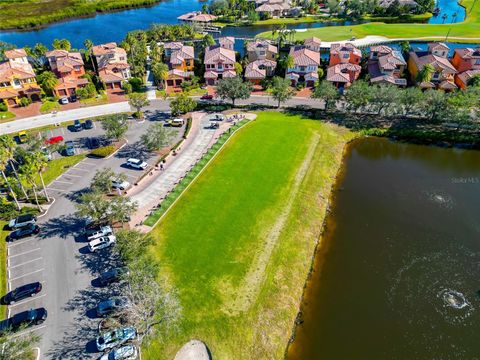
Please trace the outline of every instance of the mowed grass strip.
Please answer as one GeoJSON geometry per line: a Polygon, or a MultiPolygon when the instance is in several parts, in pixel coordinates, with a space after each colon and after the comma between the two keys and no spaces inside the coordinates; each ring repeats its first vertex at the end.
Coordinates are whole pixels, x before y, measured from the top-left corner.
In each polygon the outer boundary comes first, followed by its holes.
{"type": "MultiPolygon", "coordinates": [[[[295,34],[295,40],[302,40],[314,36],[319,38],[323,41],[334,41],[347,40],[353,37],[360,38],[370,35],[382,36],[393,39],[413,39],[436,40],[445,41],[447,34],[450,41],[474,43],[480,42],[480,25],[479,21],[480,9],[480,3],[475,0],[463,0],[460,4],[466,8],[467,17],[465,21],[452,24],[447,22],[444,24],[422,24],[400,23],[390,24],[379,22],[374,22],[350,26],[329,26],[320,28],[310,29],[295,34]]],[[[272,37],[271,32],[265,32],[257,35],[257,37],[268,38],[272,37]]]]}
{"type": "Polygon", "coordinates": [[[281,358],[287,344],[298,308],[302,291],[322,225],[329,193],[340,163],[344,144],[352,137],[351,133],[332,125],[275,112],[262,112],[255,121],[248,124],[233,137],[151,233],[158,240],[152,250],[162,265],[162,273],[179,292],[180,300],[184,310],[178,333],[153,341],[142,353],[149,359],[171,359],[181,346],[190,339],[197,338],[206,342],[215,359],[244,359],[281,358]],[[230,311],[240,291],[244,290],[245,279],[264,252],[266,237],[280,216],[286,216],[285,224],[257,282],[246,284],[258,287],[238,313],[230,311]],[[298,171],[305,163],[308,152],[310,162],[302,181],[295,181],[298,171]],[[295,197],[291,200],[292,186],[298,186],[295,197]],[[285,214],[286,203],[292,203],[289,213],[285,214]]]}

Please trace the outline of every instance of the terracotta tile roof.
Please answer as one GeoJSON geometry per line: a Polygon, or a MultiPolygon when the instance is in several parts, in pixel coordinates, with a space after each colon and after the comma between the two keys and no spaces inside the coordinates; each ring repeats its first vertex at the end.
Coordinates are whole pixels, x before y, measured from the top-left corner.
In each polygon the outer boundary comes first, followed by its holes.
{"type": "Polygon", "coordinates": [[[69,52],[62,50],[53,50],[45,55],[49,58],[55,58],[56,68],[61,72],[68,72],[72,71],[76,67],[83,66],[84,64],[81,54],[78,52],[69,52]]]}
{"type": "Polygon", "coordinates": [[[327,81],[336,82],[349,83],[354,82],[355,78],[353,73],[358,73],[361,71],[361,67],[358,65],[347,63],[342,63],[329,67],[327,71],[327,78],[326,76],[327,81]]]}
{"type": "Polygon", "coordinates": [[[457,89],[457,86],[451,81],[444,80],[444,81],[440,83],[438,87],[441,89],[446,90],[450,90],[457,89]]]}
{"type": "Polygon", "coordinates": [[[468,81],[476,75],[480,75],[480,70],[467,70],[457,75],[460,80],[465,84],[468,85],[468,81]]]}
{"type": "Polygon", "coordinates": [[[374,46],[370,47],[370,52],[377,52],[383,54],[387,54],[392,52],[393,50],[391,47],[383,45],[377,45],[379,46],[374,46]]]}
{"type": "Polygon", "coordinates": [[[166,49],[177,50],[179,49],[184,45],[180,42],[168,42],[163,45],[164,49],[166,49]]]}
{"type": "Polygon", "coordinates": [[[234,45],[235,43],[235,38],[233,37],[220,37],[219,39],[218,37],[218,42],[221,46],[228,45],[234,45]]]}
{"type": "Polygon", "coordinates": [[[35,74],[33,70],[30,65],[22,67],[16,67],[12,68],[8,62],[0,63],[0,82],[9,82],[16,78],[17,79],[27,79],[35,77],[35,74]]]}
{"type": "Polygon", "coordinates": [[[290,5],[284,2],[273,2],[271,1],[267,3],[264,3],[256,8],[255,11],[258,12],[266,12],[271,13],[275,11],[279,11],[288,10],[292,7],[290,5]]]}
{"type": "Polygon", "coordinates": [[[443,73],[448,74],[454,74],[457,72],[454,66],[450,63],[448,59],[431,54],[424,55],[419,57],[416,52],[410,52],[410,57],[417,66],[417,70],[421,70],[426,64],[430,64],[438,70],[442,70],[443,73]]]}
{"type": "Polygon", "coordinates": [[[14,98],[18,96],[19,96],[19,94],[16,90],[10,89],[6,90],[0,90],[0,99],[7,99],[14,98]]]}
{"type": "Polygon", "coordinates": [[[459,48],[455,49],[455,51],[461,58],[466,59],[480,59],[480,47],[474,49],[472,48],[459,48]]]}
{"type": "Polygon", "coordinates": [[[191,46],[183,46],[179,49],[173,51],[170,57],[170,63],[178,65],[182,64],[185,60],[193,60],[194,58],[194,48],[191,46]]]}
{"type": "Polygon", "coordinates": [[[65,90],[67,89],[80,87],[88,84],[88,80],[84,78],[79,78],[77,79],[60,79],[59,84],[54,88],[57,90],[65,90]]]}
{"type": "Polygon", "coordinates": [[[117,74],[110,70],[105,68],[106,69],[102,69],[99,71],[99,75],[103,82],[108,83],[116,82],[120,82],[124,80],[121,74],[117,74]]]}
{"type": "Polygon", "coordinates": [[[290,54],[293,58],[295,66],[299,66],[320,65],[320,53],[313,51],[302,46],[296,46],[290,48],[290,54]]]}
{"type": "Polygon", "coordinates": [[[229,78],[237,76],[235,70],[229,70],[231,69],[221,72],[209,70],[205,72],[204,77],[207,79],[217,79],[220,74],[222,74],[222,77],[225,78],[229,78]]]}
{"type": "Polygon", "coordinates": [[[18,49],[6,50],[4,53],[6,58],[9,59],[19,58],[23,57],[27,57],[27,53],[26,53],[25,49],[21,48],[22,49],[18,49]]]}
{"type": "Polygon", "coordinates": [[[341,56],[347,53],[353,53],[358,56],[361,56],[361,51],[351,43],[346,43],[342,44],[338,43],[333,43],[335,44],[331,44],[330,52],[331,56],[333,54],[337,54],[341,56]]]}
{"type": "Polygon", "coordinates": [[[432,42],[428,44],[428,47],[429,51],[440,50],[449,50],[449,48],[445,43],[439,42],[432,42]]]}
{"type": "Polygon", "coordinates": [[[245,70],[245,78],[250,79],[264,79],[266,76],[266,70],[264,69],[260,69],[257,62],[253,62],[248,64],[245,70]]]}
{"type": "Polygon", "coordinates": [[[119,54],[126,55],[126,51],[122,48],[118,47],[116,43],[114,42],[109,42],[111,43],[97,45],[92,48],[94,56],[100,56],[110,54],[119,54]]]}
{"type": "Polygon", "coordinates": [[[212,46],[208,48],[205,53],[204,64],[215,64],[219,62],[235,64],[235,52],[232,50],[223,48],[217,45],[218,46],[212,46]]]}
{"type": "Polygon", "coordinates": [[[173,69],[168,71],[168,75],[171,76],[176,76],[184,78],[189,78],[193,76],[195,72],[191,71],[184,71],[176,69],[173,69]]]}
{"type": "Polygon", "coordinates": [[[275,54],[279,53],[278,52],[278,50],[276,46],[272,45],[269,41],[265,40],[254,40],[256,41],[249,42],[247,45],[247,51],[253,52],[260,48],[275,54]]]}
{"type": "Polygon", "coordinates": [[[379,65],[381,69],[385,69],[394,70],[401,66],[406,66],[406,62],[403,57],[401,53],[398,51],[393,51],[392,49],[392,52],[379,56],[378,59],[379,65]]]}
{"type": "Polygon", "coordinates": [[[204,22],[209,22],[217,20],[217,16],[212,15],[199,12],[191,12],[177,17],[177,19],[183,21],[204,22]]]}
{"type": "Polygon", "coordinates": [[[321,40],[319,38],[315,37],[313,37],[305,39],[304,44],[308,46],[320,46],[321,44],[321,40]]]}

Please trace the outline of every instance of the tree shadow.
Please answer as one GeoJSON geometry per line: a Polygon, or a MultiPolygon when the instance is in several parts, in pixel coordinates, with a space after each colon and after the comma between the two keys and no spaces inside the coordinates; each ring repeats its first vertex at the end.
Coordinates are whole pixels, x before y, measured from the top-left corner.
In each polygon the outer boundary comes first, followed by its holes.
{"type": "Polygon", "coordinates": [[[53,218],[41,224],[41,230],[38,236],[42,239],[49,238],[57,236],[65,239],[69,236],[73,234],[75,236],[79,234],[79,229],[82,229],[83,221],[74,215],[64,215],[59,217],[53,218]]]}
{"type": "Polygon", "coordinates": [[[148,121],[163,121],[167,120],[171,117],[171,113],[167,111],[157,110],[147,110],[144,112],[148,121]]]}
{"type": "Polygon", "coordinates": [[[146,160],[154,156],[154,153],[148,151],[141,141],[138,141],[132,144],[128,144],[116,153],[115,157],[120,158],[134,158],[139,159],[146,160]]]}

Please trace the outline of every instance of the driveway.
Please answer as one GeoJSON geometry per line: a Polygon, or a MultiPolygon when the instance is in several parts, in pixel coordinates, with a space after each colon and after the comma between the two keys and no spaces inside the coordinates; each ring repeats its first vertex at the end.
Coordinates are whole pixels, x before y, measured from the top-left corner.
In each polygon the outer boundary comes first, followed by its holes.
{"type": "MultiPolygon", "coordinates": [[[[92,340],[97,336],[97,327],[99,320],[94,315],[94,309],[97,303],[115,294],[118,290],[114,287],[98,287],[96,279],[100,273],[115,267],[117,263],[108,250],[94,254],[88,253],[87,244],[83,236],[83,221],[75,215],[75,203],[79,195],[88,188],[96,170],[109,167],[117,173],[125,173],[132,184],[143,172],[122,167],[127,157],[140,155],[149,162],[153,162],[160,155],[148,153],[141,148],[139,141],[141,135],[147,131],[150,121],[140,123],[131,121],[127,133],[128,145],[109,159],[86,158],[68,170],[48,186],[49,194],[56,199],[46,215],[38,220],[41,230],[38,236],[14,242],[8,245],[8,283],[10,289],[31,282],[40,281],[43,286],[42,291],[34,297],[16,303],[8,307],[10,316],[31,308],[45,307],[48,312],[48,317],[44,324],[27,330],[37,332],[41,337],[40,347],[42,359],[86,359],[99,357],[92,340]]],[[[64,132],[64,138],[76,140],[82,150],[81,137],[86,135],[88,130],[78,133],[64,132]]],[[[175,142],[183,135],[183,129],[179,128],[171,143],[175,142]]],[[[102,130],[98,127],[89,131],[89,134],[101,135],[102,130]]],[[[160,113],[152,113],[151,117],[160,118],[160,113]]]]}

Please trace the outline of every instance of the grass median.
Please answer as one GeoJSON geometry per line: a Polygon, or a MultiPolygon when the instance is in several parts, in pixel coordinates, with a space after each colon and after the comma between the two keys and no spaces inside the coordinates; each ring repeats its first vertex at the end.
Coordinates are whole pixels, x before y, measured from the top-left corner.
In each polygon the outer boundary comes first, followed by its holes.
{"type": "MultiPolygon", "coordinates": [[[[0,265],[1,263],[0,270],[0,296],[4,296],[7,292],[7,246],[6,237],[11,232],[5,229],[8,222],[0,220],[0,265]]],[[[0,320],[6,318],[7,305],[0,305],[0,320]]]]}
{"type": "MultiPolygon", "coordinates": [[[[67,157],[62,157],[49,161],[47,165],[47,168],[43,174],[44,181],[47,186],[49,184],[59,176],[64,173],[67,169],[73,166],[85,158],[86,154],[80,154],[76,155],[67,157]]],[[[41,185],[40,179],[38,179],[38,184],[41,185]]]]}
{"type": "MultiPolygon", "coordinates": [[[[301,32],[295,33],[295,40],[302,40],[314,36],[319,38],[323,41],[334,41],[347,40],[353,37],[360,38],[370,35],[382,36],[393,39],[445,40],[447,36],[451,41],[468,42],[475,43],[480,41],[480,26],[479,21],[480,7],[480,3],[475,0],[463,0],[460,4],[466,8],[467,16],[465,21],[453,24],[423,24],[401,23],[389,24],[381,22],[374,22],[350,26],[344,26],[326,27],[311,29],[301,32]]],[[[257,35],[257,37],[268,38],[272,37],[271,32],[265,32],[257,35]]]]}
{"type": "Polygon", "coordinates": [[[246,125],[234,135],[216,157],[152,231],[157,242],[151,249],[162,265],[162,272],[179,291],[180,300],[184,310],[178,333],[154,341],[142,351],[147,359],[156,359],[161,352],[164,358],[172,358],[183,344],[194,337],[205,341],[216,359],[282,358],[298,309],[304,284],[321,230],[332,185],[341,162],[344,145],[354,135],[346,130],[332,125],[275,112],[261,112],[256,120],[246,125]]]}

